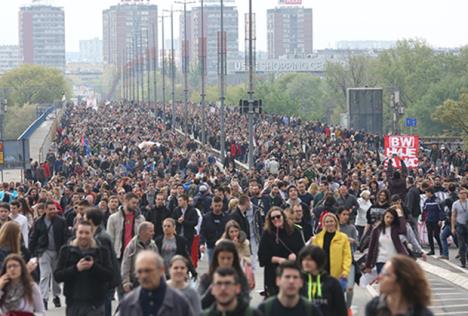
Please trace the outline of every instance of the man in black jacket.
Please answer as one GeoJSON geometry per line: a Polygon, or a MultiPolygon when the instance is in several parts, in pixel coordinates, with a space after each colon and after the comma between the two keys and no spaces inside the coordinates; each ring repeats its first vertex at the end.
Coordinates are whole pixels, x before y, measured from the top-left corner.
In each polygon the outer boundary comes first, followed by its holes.
{"type": "Polygon", "coordinates": [[[109,283],[112,279],[112,267],[109,253],[105,248],[98,245],[93,237],[93,231],[92,224],[85,220],[81,220],[78,225],[76,231],[76,238],[68,245],[63,246],[60,251],[58,262],[54,275],[58,282],[64,282],[64,294],[66,298],[66,316],[99,316],[104,315],[104,305],[109,283]]]}
{"type": "Polygon", "coordinates": [[[47,310],[50,284],[52,284],[54,298],[53,302],[56,307],[60,307],[61,305],[59,297],[60,293],[60,287],[53,277],[53,272],[57,266],[58,254],[61,247],[67,242],[69,235],[68,228],[65,219],[57,214],[57,209],[55,203],[51,200],[45,201],[45,214],[40,217],[34,224],[32,228],[32,233],[30,238],[29,247],[32,255],[39,258],[40,276],[40,280],[39,284],[44,304],[47,310]]]}
{"type": "Polygon", "coordinates": [[[202,252],[207,251],[208,259],[211,263],[216,241],[221,237],[224,231],[225,226],[227,217],[222,213],[223,205],[223,200],[218,196],[214,196],[212,203],[212,211],[204,215],[202,223],[200,232],[201,236],[201,246],[202,252]]]}
{"type": "Polygon", "coordinates": [[[191,249],[193,240],[195,233],[195,227],[198,223],[198,214],[196,210],[192,206],[188,205],[188,196],[184,194],[178,197],[178,207],[174,211],[172,216],[177,222],[176,226],[177,234],[183,237],[187,240],[188,248],[191,249]]]}
{"type": "Polygon", "coordinates": [[[87,221],[89,221],[93,228],[94,238],[98,245],[106,249],[110,256],[111,262],[112,271],[113,273],[111,282],[109,282],[108,287],[108,292],[106,297],[105,306],[105,316],[109,316],[112,315],[112,308],[111,304],[114,291],[115,287],[121,283],[120,266],[119,262],[114,251],[110,235],[106,231],[102,226],[104,218],[104,214],[101,209],[95,208],[91,208],[86,210],[85,217],[87,221]]]}
{"type": "Polygon", "coordinates": [[[412,227],[414,231],[416,231],[418,218],[421,213],[420,200],[420,191],[415,184],[414,178],[410,176],[406,178],[406,182],[408,191],[406,197],[406,206],[408,210],[409,214],[409,222],[412,227]]]}
{"type": "Polygon", "coordinates": [[[247,211],[250,206],[250,198],[246,195],[241,195],[239,199],[239,203],[237,207],[230,216],[229,220],[230,219],[234,220],[239,224],[241,228],[245,233],[248,239],[250,240],[250,228],[249,223],[247,219],[246,214],[247,211]]]}
{"type": "Polygon", "coordinates": [[[154,236],[154,240],[158,237],[163,235],[162,223],[166,218],[170,217],[170,212],[164,203],[164,193],[158,193],[155,198],[155,206],[144,214],[145,219],[153,224],[155,233],[154,236]]]}

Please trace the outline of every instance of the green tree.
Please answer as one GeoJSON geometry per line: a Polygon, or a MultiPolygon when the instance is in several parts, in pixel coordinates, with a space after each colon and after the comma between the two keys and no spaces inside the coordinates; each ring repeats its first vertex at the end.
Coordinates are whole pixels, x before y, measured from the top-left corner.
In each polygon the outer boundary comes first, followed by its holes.
{"type": "Polygon", "coordinates": [[[60,70],[37,65],[23,65],[4,74],[0,79],[0,89],[6,89],[9,104],[22,106],[25,104],[31,104],[52,103],[57,100],[61,100],[64,93],[69,97],[71,94],[71,89],[63,74],[60,70]]]}
{"type": "Polygon", "coordinates": [[[460,134],[464,136],[465,138],[468,137],[468,93],[462,93],[458,101],[447,99],[443,104],[438,106],[432,116],[433,119],[440,122],[452,127],[452,132],[460,134]]]}

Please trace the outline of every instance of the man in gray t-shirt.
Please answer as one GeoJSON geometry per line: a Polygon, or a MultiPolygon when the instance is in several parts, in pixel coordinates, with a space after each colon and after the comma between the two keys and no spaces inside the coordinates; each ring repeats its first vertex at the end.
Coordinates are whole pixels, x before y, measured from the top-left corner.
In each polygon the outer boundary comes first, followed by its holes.
{"type": "Polygon", "coordinates": [[[452,232],[457,234],[459,247],[459,253],[460,257],[461,265],[464,269],[466,266],[466,254],[468,239],[468,198],[468,189],[462,188],[459,193],[459,200],[455,201],[452,206],[452,216],[451,220],[452,232]]]}

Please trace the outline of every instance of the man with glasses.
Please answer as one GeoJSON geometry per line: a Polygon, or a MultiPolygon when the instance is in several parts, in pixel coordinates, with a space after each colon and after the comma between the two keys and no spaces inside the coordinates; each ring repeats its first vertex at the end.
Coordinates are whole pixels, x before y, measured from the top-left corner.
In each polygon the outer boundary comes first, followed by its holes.
{"type": "Polygon", "coordinates": [[[215,299],[215,303],[209,308],[202,312],[201,316],[221,316],[225,315],[248,316],[261,316],[260,312],[249,307],[248,304],[237,298],[241,290],[241,286],[239,282],[239,274],[232,268],[217,268],[213,276],[212,290],[211,291],[215,299]]]}
{"type": "Polygon", "coordinates": [[[136,288],[131,292],[121,301],[120,308],[120,315],[125,315],[140,316],[147,315],[170,316],[195,316],[187,300],[175,290],[167,286],[164,276],[165,269],[163,260],[159,254],[149,250],[144,250],[137,255],[135,263],[135,272],[140,286],[136,288]]]}

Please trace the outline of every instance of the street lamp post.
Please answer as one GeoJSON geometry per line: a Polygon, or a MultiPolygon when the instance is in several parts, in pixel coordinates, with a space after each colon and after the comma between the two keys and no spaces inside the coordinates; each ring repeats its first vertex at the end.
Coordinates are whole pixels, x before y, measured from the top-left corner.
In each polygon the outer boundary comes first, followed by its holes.
{"type": "Polygon", "coordinates": [[[219,59],[220,64],[219,66],[220,92],[221,127],[220,144],[221,159],[224,159],[225,155],[225,70],[226,48],[226,43],[224,31],[224,4],[223,0],[220,0],[220,29],[219,43],[218,47],[220,56],[219,59]]]}
{"type": "Polygon", "coordinates": [[[153,44],[153,50],[152,48],[153,54],[153,80],[154,100],[154,112],[156,115],[157,111],[157,51],[156,47],[157,41],[157,35],[156,28],[154,24],[152,24],[153,44]]]}
{"type": "Polygon", "coordinates": [[[201,16],[200,20],[201,26],[200,25],[201,31],[201,37],[199,40],[199,51],[201,83],[201,94],[200,92],[201,99],[200,103],[201,105],[202,119],[201,140],[203,145],[207,144],[206,143],[206,114],[205,110],[206,100],[205,102],[206,95],[205,86],[206,72],[205,74],[206,66],[206,43],[205,30],[204,7],[204,2],[205,1],[201,0],[201,16]]]}
{"type": "Polygon", "coordinates": [[[184,131],[185,137],[188,137],[188,86],[189,54],[188,50],[187,29],[187,4],[191,4],[195,2],[190,2],[186,0],[182,1],[176,1],[175,3],[179,4],[183,4],[184,18],[184,36],[183,59],[183,63],[184,85],[184,131]]]}
{"type": "Polygon", "coordinates": [[[165,115],[166,97],[166,62],[165,45],[164,40],[165,42],[165,31],[164,20],[165,18],[164,13],[161,17],[162,33],[162,82],[162,102],[163,116],[165,115]]]}
{"type": "Polygon", "coordinates": [[[176,73],[175,64],[175,60],[174,39],[174,12],[171,6],[171,77],[172,85],[171,83],[172,105],[172,122],[171,126],[174,130],[175,128],[176,107],[175,102],[175,75],[176,77],[175,71],[176,73]]]}
{"type": "Polygon", "coordinates": [[[249,80],[249,87],[248,92],[249,98],[248,102],[249,106],[248,119],[248,135],[249,139],[248,150],[248,165],[251,170],[253,166],[253,112],[253,105],[254,101],[253,94],[254,96],[253,77],[254,72],[253,41],[253,27],[252,4],[252,0],[249,0],[249,10],[248,17],[249,15],[248,34],[248,40],[249,44],[248,51],[248,58],[249,80]]]}

